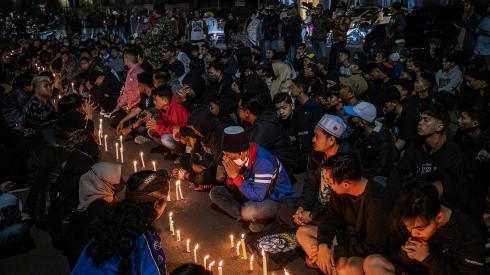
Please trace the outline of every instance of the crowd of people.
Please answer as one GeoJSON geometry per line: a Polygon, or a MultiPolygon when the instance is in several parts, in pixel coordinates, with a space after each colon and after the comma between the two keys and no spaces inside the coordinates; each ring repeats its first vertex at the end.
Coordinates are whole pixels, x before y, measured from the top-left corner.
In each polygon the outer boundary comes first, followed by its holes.
{"type": "MultiPolygon", "coordinates": [[[[329,274],[486,274],[490,194],[486,172],[490,167],[489,111],[490,97],[489,53],[490,49],[490,4],[483,15],[475,13],[475,1],[466,0],[453,53],[440,49],[441,39],[433,37],[424,53],[412,53],[404,49],[404,18],[399,1],[391,6],[395,14],[387,26],[387,38],[393,42],[390,51],[379,50],[371,60],[363,53],[346,50],[346,34],[350,21],[342,6],[327,12],[319,3],[311,20],[315,26],[309,47],[300,36],[297,5],[288,8],[289,18],[282,27],[284,50],[279,48],[275,10],[261,11],[260,22],[247,24],[256,28],[256,45],[244,44],[237,36],[238,25],[230,24],[226,30],[226,51],[209,44],[207,22],[197,10],[184,28],[175,27],[175,19],[160,0],[155,3],[148,29],[126,36],[115,27],[108,33],[84,39],[75,33],[69,37],[40,39],[21,35],[11,36],[1,50],[0,84],[0,255],[10,255],[29,251],[34,246],[29,227],[32,223],[49,233],[55,247],[64,251],[73,274],[141,273],[166,275],[165,254],[154,221],[164,212],[170,179],[190,181],[197,191],[209,191],[210,200],[232,218],[247,224],[250,231],[259,234],[267,228],[281,226],[295,232],[308,266],[329,274]],[[121,164],[102,162],[93,119],[95,109],[109,122],[114,131],[138,144],[153,142],[159,145],[153,149],[177,169],[135,172],[126,182],[121,177],[121,164]],[[28,194],[25,203],[10,191],[28,187],[28,194]],[[325,36],[331,30],[333,38],[327,59],[325,36]],[[124,191],[124,200],[118,201],[115,195],[124,191]]],[[[207,274],[205,270],[192,264],[175,269],[174,274],[207,274]]]]}

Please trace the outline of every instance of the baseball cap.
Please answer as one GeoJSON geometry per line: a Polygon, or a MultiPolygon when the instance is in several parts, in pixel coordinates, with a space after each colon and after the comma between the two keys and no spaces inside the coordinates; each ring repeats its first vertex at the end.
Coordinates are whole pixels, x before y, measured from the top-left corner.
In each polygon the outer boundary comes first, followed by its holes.
{"type": "Polygon", "coordinates": [[[376,118],[376,107],[372,104],[368,102],[359,102],[357,105],[353,106],[345,106],[343,107],[345,112],[351,116],[359,117],[366,121],[370,123],[374,122],[376,118]]]}
{"type": "Polygon", "coordinates": [[[346,129],[346,125],[340,117],[332,115],[325,114],[320,120],[317,125],[324,130],[330,134],[338,138],[341,138],[343,133],[346,129]]]}
{"type": "Polygon", "coordinates": [[[367,81],[359,75],[352,75],[348,77],[340,77],[340,81],[342,85],[350,87],[355,93],[360,95],[367,91],[368,87],[367,81]]]}

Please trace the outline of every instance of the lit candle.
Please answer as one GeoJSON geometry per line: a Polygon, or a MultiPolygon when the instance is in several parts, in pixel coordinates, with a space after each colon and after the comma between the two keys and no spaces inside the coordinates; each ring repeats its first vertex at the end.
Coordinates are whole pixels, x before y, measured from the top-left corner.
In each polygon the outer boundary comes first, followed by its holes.
{"type": "Polygon", "coordinates": [[[234,236],[232,235],[230,235],[230,242],[232,249],[234,246],[234,236]]]}
{"type": "Polygon", "coordinates": [[[214,266],[215,262],[216,261],[213,261],[209,264],[208,269],[211,273],[212,275],[212,267],[214,266]]]}
{"type": "Polygon", "coordinates": [[[134,171],[136,174],[137,170],[137,162],[136,159],[133,163],[134,167],[134,171]]]}
{"type": "Polygon", "coordinates": [[[116,160],[120,159],[119,158],[119,145],[116,141],[115,145],[116,149],[116,160]]]}
{"type": "Polygon", "coordinates": [[[284,269],[284,275],[289,275],[289,274],[285,268],[284,269]]]}
{"type": "Polygon", "coordinates": [[[119,137],[120,143],[120,147],[123,148],[123,137],[121,134],[119,137]]]}
{"type": "Polygon", "coordinates": [[[169,188],[167,197],[167,201],[171,201],[170,194],[170,188],[169,188]]]}
{"type": "Polygon", "coordinates": [[[238,258],[240,255],[240,241],[239,239],[236,245],[236,252],[238,258]]]}
{"type": "Polygon", "coordinates": [[[267,265],[265,253],[263,249],[262,250],[261,255],[262,253],[262,258],[263,264],[262,262],[263,268],[263,275],[267,275],[267,265]]]}
{"type": "Polygon", "coordinates": [[[222,275],[222,261],[220,260],[218,267],[218,275],[222,275]]]}
{"type": "Polygon", "coordinates": [[[99,128],[102,135],[103,132],[102,119],[98,120],[100,121],[99,128]]]}
{"type": "Polygon", "coordinates": [[[62,98],[62,96],[60,95],[58,95],[58,100],[62,98]]]}
{"type": "Polygon", "coordinates": [[[142,162],[142,166],[145,167],[144,157],[143,156],[143,152],[140,152],[141,162],[142,162]]]}
{"type": "Polygon", "coordinates": [[[179,195],[178,188],[179,180],[178,179],[175,183],[175,187],[176,191],[175,192],[177,202],[179,199],[179,195]]]}
{"type": "Polygon", "coordinates": [[[99,128],[98,135],[99,141],[99,145],[102,145],[102,133],[100,129],[99,128]]]}
{"type": "Polygon", "coordinates": [[[206,266],[207,260],[209,257],[209,255],[206,255],[203,260],[203,266],[206,267],[207,265],[206,266]]]}
{"type": "Polygon", "coordinates": [[[246,250],[244,238],[244,234],[242,234],[241,239],[242,255],[242,259],[246,259],[245,260],[248,258],[246,250]]]}
{"type": "Polygon", "coordinates": [[[190,253],[190,241],[188,238],[186,241],[186,252],[189,253],[190,253]]]}
{"type": "Polygon", "coordinates": [[[121,142],[120,152],[121,162],[122,163],[124,163],[123,152],[123,147],[121,142]]]}
{"type": "Polygon", "coordinates": [[[197,249],[199,248],[199,244],[195,244],[197,245],[194,247],[194,262],[197,263],[197,249]]]}
{"type": "Polygon", "coordinates": [[[180,199],[184,199],[183,198],[181,187],[181,182],[182,181],[178,180],[178,191],[180,195],[179,194],[180,198],[180,199]]]}
{"type": "Polygon", "coordinates": [[[154,161],[152,161],[154,171],[156,171],[156,162],[154,161]]]}
{"type": "Polygon", "coordinates": [[[173,220],[172,215],[173,217],[173,212],[170,212],[169,215],[169,225],[171,229],[169,230],[172,231],[172,224],[173,220]]]}
{"type": "Polygon", "coordinates": [[[107,152],[108,151],[107,146],[107,135],[104,135],[104,139],[105,151],[107,152]]]}
{"type": "Polygon", "coordinates": [[[175,235],[174,223],[173,219],[170,223],[170,230],[172,233],[172,235],[175,235]]]}
{"type": "Polygon", "coordinates": [[[254,258],[253,253],[250,258],[249,267],[250,271],[253,271],[253,256],[254,258]]]}
{"type": "Polygon", "coordinates": [[[74,91],[74,83],[72,81],[71,85],[72,87],[72,91],[74,91]]]}
{"type": "Polygon", "coordinates": [[[175,231],[177,232],[177,241],[181,242],[179,241],[181,241],[180,230],[175,231]]]}

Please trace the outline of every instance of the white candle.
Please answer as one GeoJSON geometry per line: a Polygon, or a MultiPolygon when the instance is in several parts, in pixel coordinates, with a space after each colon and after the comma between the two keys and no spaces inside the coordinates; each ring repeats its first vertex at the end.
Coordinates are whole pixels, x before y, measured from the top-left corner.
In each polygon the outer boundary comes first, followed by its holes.
{"type": "Polygon", "coordinates": [[[72,81],[71,86],[72,86],[72,90],[74,93],[74,83],[72,81]]]}
{"type": "Polygon", "coordinates": [[[124,163],[123,153],[123,149],[122,144],[121,142],[120,153],[121,163],[124,163]]]}
{"type": "Polygon", "coordinates": [[[180,200],[179,199],[179,195],[178,188],[179,181],[178,179],[175,183],[175,191],[176,189],[175,193],[176,197],[176,201],[180,200]]]}
{"type": "Polygon", "coordinates": [[[212,267],[214,266],[215,262],[216,261],[213,261],[209,264],[208,269],[211,273],[212,275],[212,267]]]}
{"type": "Polygon", "coordinates": [[[180,230],[175,231],[177,232],[177,241],[181,241],[180,230]]]}
{"type": "Polygon", "coordinates": [[[240,241],[239,239],[236,245],[236,254],[238,258],[240,255],[240,241]]]}
{"type": "Polygon", "coordinates": [[[199,248],[199,244],[195,244],[197,245],[194,247],[194,262],[197,263],[197,249],[199,248]]]}
{"type": "Polygon", "coordinates": [[[102,145],[102,139],[101,141],[102,137],[102,133],[100,128],[98,132],[99,145],[102,145]]]}
{"type": "Polygon", "coordinates": [[[242,259],[243,259],[247,260],[248,256],[247,255],[244,239],[244,234],[242,234],[241,239],[242,255],[242,259]]]}
{"type": "Polygon", "coordinates": [[[230,242],[232,249],[234,246],[234,236],[232,235],[230,235],[230,242]]]}
{"type": "Polygon", "coordinates": [[[172,233],[172,235],[175,235],[174,223],[173,219],[170,223],[170,230],[172,233]]]}
{"type": "Polygon", "coordinates": [[[144,167],[146,167],[145,164],[143,154],[143,152],[140,152],[140,155],[143,168],[144,167]]]}
{"type": "Polygon", "coordinates": [[[222,275],[222,261],[220,260],[218,267],[218,275],[222,275]]]}
{"type": "Polygon", "coordinates": [[[154,171],[156,171],[156,162],[154,161],[152,161],[154,171]]]}
{"type": "Polygon", "coordinates": [[[253,256],[254,258],[253,253],[250,258],[249,267],[250,271],[253,271],[253,256]]]}
{"type": "Polygon", "coordinates": [[[263,268],[263,275],[267,275],[267,265],[266,258],[264,250],[262,250],[262,258],[263,264],[262,262],[263,268]]]}
{"type": "Polygon", "coordinates": [[[284,275],[289,275],[289,274],[285,268],[284,269],[284,275]]]}
{"type": "Polygon", "coordinates": [[[176,180],[178,181],[178,191],[180,195],[179,194],[180,198],[180,199],[184,199],[183,198],[181,187],[181,181],[180,180],[176,180]]]}
{"type": "Polygon", "coordinates": [[[173,214],[171,211],[169,214],[169,224],[170,230],[172,233],[173,236],[174,234],[173,219],[173,217],[172,219],[173,214]]]}
{"type": "Polygon", "coordinates": [[[206,267],[207,265],[206,266],[207,260],[209,257],[209,255],[206,255],[203,260],[203,266],[206,267]]]}
{"type": "Polygon", "coordinates": [[[121,134],[119,137],[120,143],[120,147],[123,148],[123,137],[121,134]]]}
{"type": "Polygon", "coordinates": [[[116,149],[116,160],[120,159],[119,158],[119,145],[116,141],[115,145],[116,149]]]}
{"type": "Polygon", "coordinates": [[[168,193],[167,197],[167,201],[171,201],[170,194],[170,187],[168,193]]]}
{"type": "Polygon", "coordinates": [[[137,162],[136,159],[133,163],[134,167],[134,171],[136,174],[137,170],[137,162]]]}
{"type": "Polygon", "coordinates": [[[190,253],[190,241],[188,238],[186,241],[186,252],[189,253],[190,253]]]}
{"type": "Polygon", "coordinates": [[[104,135],[104,139],[105,151],[107,152],[108,151],[107,144],[107,135],[104,135]]]}

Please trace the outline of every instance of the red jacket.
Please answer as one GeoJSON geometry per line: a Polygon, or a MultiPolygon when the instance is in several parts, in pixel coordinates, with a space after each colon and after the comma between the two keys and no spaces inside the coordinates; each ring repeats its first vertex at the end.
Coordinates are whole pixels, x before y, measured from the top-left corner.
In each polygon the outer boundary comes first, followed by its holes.
{"type": "Polygon", "coordinates": [[[176,126],[182,127],[187,125],[187,121],[189,116],[189,111],[183,106],[180,98],[173,96],[170,103],[169,107],[165,111],[159,110],[156,118],[157,126],[156,132],[161,135],[164,134],[173,134],[173,128],[176,126]]]}

